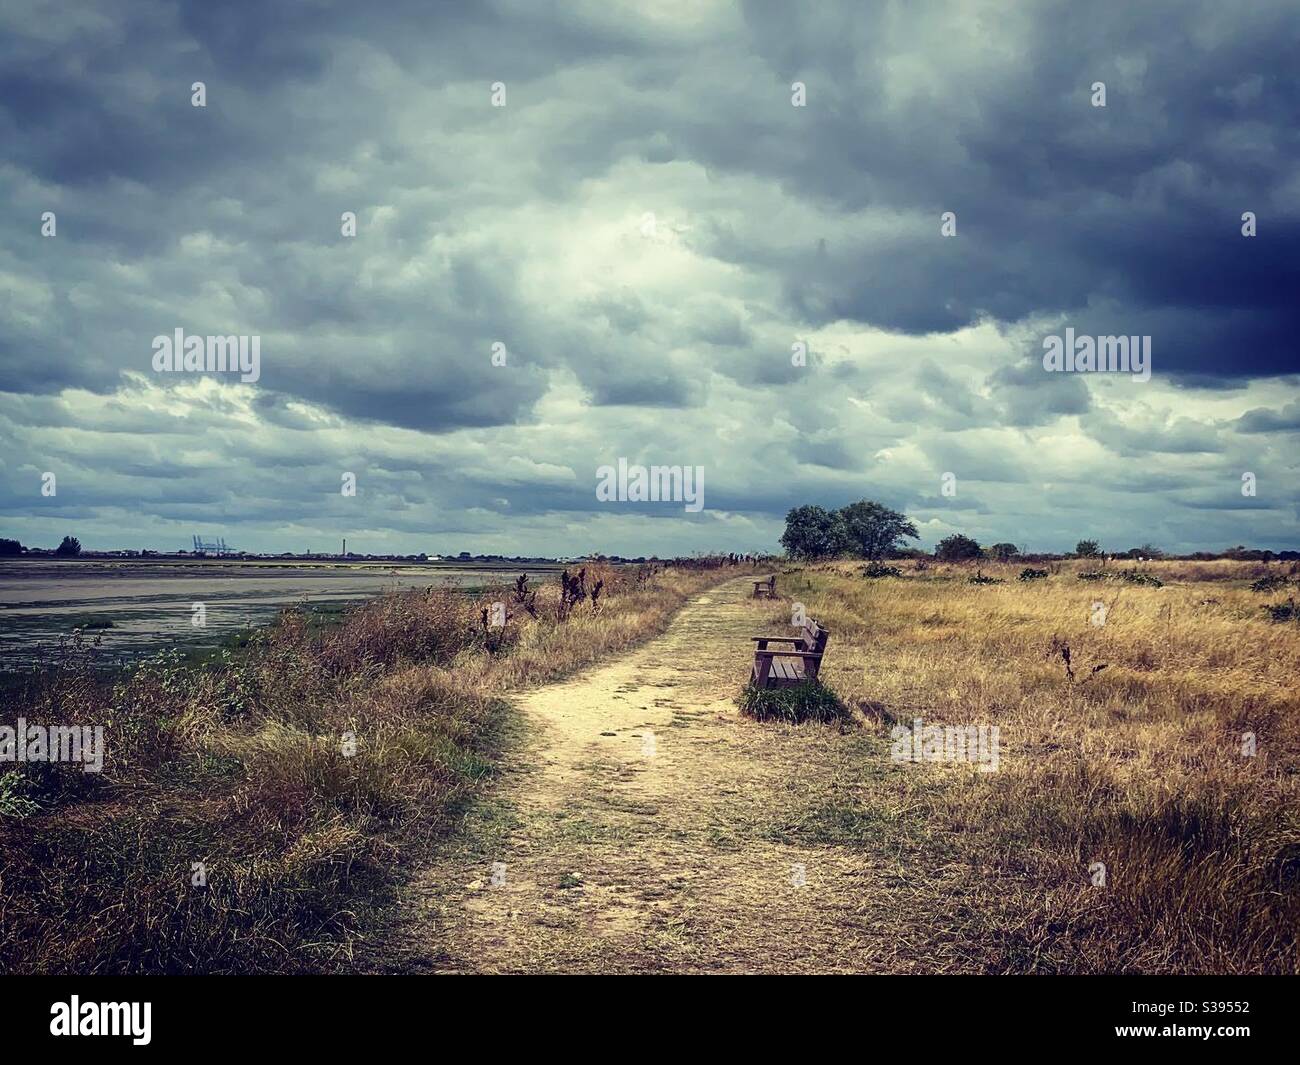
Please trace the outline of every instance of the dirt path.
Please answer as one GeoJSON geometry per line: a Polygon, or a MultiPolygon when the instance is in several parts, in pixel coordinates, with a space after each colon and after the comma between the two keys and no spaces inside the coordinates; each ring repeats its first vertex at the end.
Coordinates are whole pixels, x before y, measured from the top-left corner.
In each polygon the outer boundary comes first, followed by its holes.
{"type": "Polygon", "coordinates": [[[750,579],[725,583],[687,604],[662,635],[618,660],[519,698],[527,735],[494,799],[471,814],[462,843],[418,877],[404,906],[405,918],[383,948],[385,971],[500,972],[758,971],[898,971],[909,968],[897,913],[914,902],[899,860],[884,847],[863,848],[860,823],[841,824],[833,799],[839,789],[861,788],[880,769],[880,739],[866,730],[760,725],[740,716],[733,700],[750,667],[751,634],[783,631],[772,619],[788,605],[750,601],[750,579]]]}

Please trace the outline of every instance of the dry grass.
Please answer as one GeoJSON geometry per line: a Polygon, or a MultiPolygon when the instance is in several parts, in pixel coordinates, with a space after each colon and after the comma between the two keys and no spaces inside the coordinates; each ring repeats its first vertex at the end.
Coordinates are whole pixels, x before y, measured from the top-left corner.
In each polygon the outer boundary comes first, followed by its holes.
{"type": "Polygon", "coordinates": [[[598,612],[587,599],[557,621],[558,588],[541,587],[532,615],[516,603],[504,632],[484,630],[480,611],[492,601],[510,599],[505,589],[478,602],[443,591],[389,595],[349,613],[337,629],[314,633],[303,615],[290,611],[245,654],[198,669],[165,654],[122,677],[96,676],[76,656],[18,689],[6,707],[4,722],[103,724],[108,755],[103,775],[83,774],[78,767],[28,764],[0,775],[0,972],[211,972],[295,970],[332,965],[345,958],[376,905],[386,899],[407,857],[453,826],[494,766],[504,694],[563,675],[661,630],[685,598],[735,569],[668,569],[645,581],[629,568],[588,573],[588,587],[604,582],[598,612]],[[207,886],[193,885],[195,863],[206,866],[207,886]]]}
{"type": "Polygon", "coordinates": [[[586,971],[751,971],[1281,973],[1300,972],[1300,795],[1300,624],[1271,622],[1263,607],[1291,590],[1250,586],[1289,567],[1229,562],[1106,565],[1155,573],[1163,586],[1076,578],[1099,563],[1049,563],[1045,580],[1017,582],[1022,563],[981,565],[996,584],[969,584],[975,566],[899,563],[900,577],[863,578],[860,563],[788,570],[777,579],[783,603],[753,602],[741,583],[699,598],[667,626],[676,607],[718,573],[667,573],[651,589],[613,585],[600,615],[579,606],[564,626],[553,621],[558,589],[543,589],[534,621],[518,603],[504,639],[485,639],[475,604],[442,596],[385,598],[320,637],[289,620],[241,667],[187,672],[159,663],[105,697],[77,670],[25,696],[29,720],[110,715],[110,769],[103,782],[57,771],[35,782],[40,814],[0,819],[0,967],[25,971],[231,971],[341,964],[370,910],[424,841],[453,829],[454,846],[423,868],[412,933],[382,938],[376,967],[586,971]],[[797,600],[833,633],[821,679],[862,717],[863,727],[755,722],[735,710],[756,632],[776,632],[797,600]],[[918,717],[937,725],[998,725],[1002,744],[999,771],[890,761],[890,728],[918,717]],[[502,694],[543,683],[666,628],[669,633],[574,685],[541,688],[523,700],[543,726],[512,749],[510,785],[471,805],[494,770],[502,694]],[[471,890],[495,859],[510,862],[508,891],[471,890]],[[357,757],[340,758],[337,739],[349,728],[358,733],[357,757]],[[209,888],[190,887],[190,862],[209,862],[209,888]],[[789,884],[791,863],[806,865],[809,888],[789,884]],[[660,757],[642,751],[647,726],[659,737],[660,757]],[[1105,887],[1091,883],[1090,866],[1106,864],[1105,887]],[[1242,755],[1244,733],[1256,736],[1257,755],[1242,755]]]}
{"type": "MultiPolygon", "coordinates": [[[[1139,569],[1158,576],[1165,586],[1077,580],[1096,563],[1057,563],[1046,580],[1019,583],[1020,564],[981,563],[983,573],[1006,583],[973,586],[974,566],[902,564],[902,577],[866,579],[859,565],[839,564],[783,575],[782,590],[834,633],[823,678],[843,699],[860,707],[884,737],[895,724],[998,725],[1002,742],[1000,770],[985,774],[954,766],[901,764],[881,783],[837,798],[818,814],[825,833],[836,834],[836,824],[873,823],[882,807],[902,808],[929,844],[952,851],[991,889],[982,905],[952,915],[944,969],[995,971],[1290,973],[1300,971],[1296,934],[1300,919],[1300,625],[1270,621],[1250,583],[1295,567],[1221,561],[1108,565],[1107,570],[1139,569]],[[1075,680],[1068,677],[1059,647],[1069,645],[1075,680]],[[1106,866],[1105,887],[1092,884],[1095,862],[1106,866]],[[1255,736],[1256,756],[1243,755],[1246,733],[1255,736]],[[1098,603],[1104,604],[1105,625],[1094,625],[1098,603]]],[[[838,837],[854,846],[852,831],[838,837]]]]}

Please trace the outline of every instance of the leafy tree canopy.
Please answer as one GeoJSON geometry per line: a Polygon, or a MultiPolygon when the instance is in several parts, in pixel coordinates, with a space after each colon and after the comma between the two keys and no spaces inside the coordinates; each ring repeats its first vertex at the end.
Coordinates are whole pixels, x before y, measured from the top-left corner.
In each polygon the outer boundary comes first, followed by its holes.
{"type": "Polygon", "coordinates": [[[935,554],[938,559],[949,561],[957,561],[981,557],[981,548],[978,542],[962,534],[954,534],[945,538],[938,543],[935,554]]]}
{"type": "Polygon", "coordinates": [[[897,548],[900,540],[904,538],[917,538],[919,534],[914,524],[902,514],[873,501],[862,500],[842,508],[837,514],[849,552],[867,559],[876,560],[886,557],[897,548]]]}
{"type": "Polygon", "coordinates": [[[838,522],[836,512],[814,505],[806,505],[789,510],[786,519],[786,527],[780,541],[786,552],[792,558],[802,560],[814,560],[828,558],[843,553],[845,541],[842,525],[838,522]]]}
{"type": "Polygon", "coordinates": [[[818,560],[847,554],[873,560],[885,557],[897,549],[902,539],[919,537],[915,525],[902,514],[873,501],[861,500],[834,511],[815,505],[800,506],[787,513],[786,528],[780,541],[791,558],[805,560],[818,560]]]}

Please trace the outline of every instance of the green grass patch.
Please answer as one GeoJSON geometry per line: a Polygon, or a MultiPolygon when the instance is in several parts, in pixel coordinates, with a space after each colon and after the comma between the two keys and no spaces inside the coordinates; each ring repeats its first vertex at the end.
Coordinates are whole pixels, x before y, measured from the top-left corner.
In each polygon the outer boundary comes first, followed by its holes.
{"type": "Polygon", "coordinates": [[[797,723],[808,721],[827,723],[850,719],[850,711],[830,689],[813,680],[789,687],[760,689],[748,684],[740,695],[739,706],[744,714],[760,721],[775,720],[797,723]]]}

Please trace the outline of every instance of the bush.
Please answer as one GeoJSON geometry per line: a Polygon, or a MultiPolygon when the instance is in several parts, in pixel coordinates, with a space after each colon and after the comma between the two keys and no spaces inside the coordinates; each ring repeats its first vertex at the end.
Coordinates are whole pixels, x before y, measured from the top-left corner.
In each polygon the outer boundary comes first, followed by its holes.
{"type": "Polygon", "coordinates": [[[975,576],[968,578],[968,583],[979,585],[991,585],[1004,583],[1002,579],[984,576],[980,570],[975,576]]]}
{"type": "Polygon", "coordinates": [[[867,578],[902,577],[902,572],[898,567],[887,565],[877,562],[873,562],[863,568],[862,575],[867,578]]]}
{"type": "Polygon", "coordinates": [[[1076,575],[1078,580],[1088,582],[1102,581],[1107,579],[1118,580],[1133,584],[1155,587],[1163,587],[1164,582],[1154,575],[1146,572],[1133,570],[1107,572],[1103,571],[1082,572],[1076,575]]]}
{"type": "Polygon", "coordinates": [[[851,715],[849,710],[832,691],[815,680],[789,687],[760,689],[748,684],[740,695],[739,705],[743,714],[760,721],[773,720],[800,723],[810,720],[825,723],[849,719],[851,715]]]}
{"type": "Polygon", "coordinates": [[[1300,620],[1300,611],[1295,602],[1294,598],[1290,598],[1287,602],[1269,605],[1264,608],[1274,622],[1282,622],[1300,620]]]}
{"type": "Polygon", "coordinates": [[[1119,578],[1129,583],[1157,587],[1163,587],[1163,582],[1159,578],[1152,574],[1138,571],[1129,570],[1121,573],[1119,578]]]}
{"type": "Polygon", "coordinates": [[[1284,587],[1288,584],[1287,578],[1281,575],[1273,574],[1259,579],[1252,583],[1251,587],[1251,591],[1259,593],[1265,593],[1274,591],[1279,588],[1284,587]]]}
{"type": "Polygon", "coordinates": [[[1030,567],[1025,567],[1020,573],[1017,579],[1024,582],[1046,579],[1048,576],[1048,571],[1044,569],[1037,569],[1030,567]]]}

